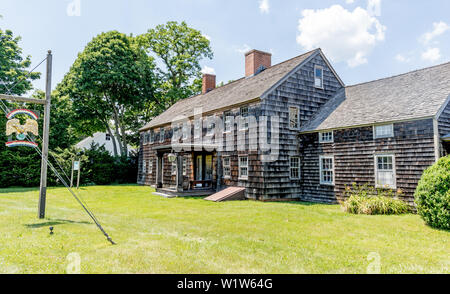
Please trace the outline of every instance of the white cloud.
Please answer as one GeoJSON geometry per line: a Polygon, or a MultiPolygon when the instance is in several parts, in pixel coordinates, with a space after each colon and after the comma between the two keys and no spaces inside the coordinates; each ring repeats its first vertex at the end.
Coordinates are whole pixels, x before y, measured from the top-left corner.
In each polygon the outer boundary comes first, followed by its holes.
{"type": "Polygon", "coordinates": [[[421,38],[421,42],[426,45],[427,44],[428,44],[435,38],[443,34],[447,31],[450,30],[450,26],[444,22],[442,20],[441,22],[437,22],[433,23],[433,30],[424,34],[421,38]]]}
{"type": "Polygon", "coordinates": [[[205,66],[203,67],[201,72],[204,74],[208,74],[215,75],[215,69],[207,66],[205,66]]]}
{"type": "Polygon", "coordinates": [[[395,57],[395,61],[396,60],[401,63],[409,63],[411,60],[411,58],[404,56],[406,55],[401,54],[397,54],[395,57]]]}
{"type": "Polygon", "coordinates": [[[380,16],[381,14],[381,0],[368,0],[367,8],[368,14],[372,16],[380,16]]]}
{"type": "Polygon", "coordinates": [[[386,27],[382,25],[376,17],[370,15],[368,11],[360,7],[355,8],[352,12],[339,5],[334,5],[328,8],[316,10],[302,10],[302,17],[299,21],[298,29],[300,33],[297,37],[297,43],[307,50],[311,50],[320,46],[333,61],[338,62],[345,61],[351,67],[355,67],[368,62],[367,57],[370,52],[376,44],[384,40],[385,36],[386,27]]]}
{"type": "Polygon", "coordinates": [[[251,47],[249,45],[245,44],[241,47],[236,49],[235,51],[241,54],[244,54],[250,51],[251,49],[251,47]]]}
{"type": "Polygon", "coordinates": [[[269,0],[263,0],[259,1],[259,9],[262,14],[268,14],[270,11],[270,5],[269,0]]]}
{"type": "Polygon", "coordinates": [[[440,49],[438,48],[430,48],[426,50],[428,51],[423,52],[422,55],[422,59],[426,61],[432,62],[436,62],[437,61],[441,58],[440,49]]]}
{"type": "Polygon", "coordinates": [[[348,4],[352,4],[356,1],[354,0],[346,0],[346,3],[348,4]]]}

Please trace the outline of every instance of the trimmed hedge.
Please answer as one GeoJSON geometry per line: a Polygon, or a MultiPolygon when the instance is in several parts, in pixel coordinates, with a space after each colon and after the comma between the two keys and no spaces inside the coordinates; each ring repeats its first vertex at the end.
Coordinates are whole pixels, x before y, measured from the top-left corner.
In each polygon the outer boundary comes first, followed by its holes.
{"type": "MultiPolygon", "coordinates": [[[[344,210],[349,213],[355,214],[378,215],[385,215],[404,214],[409,212],[408,204],[401,200],[394,198],[394,192],[389,189],[376,189],[367,185],[359,186],[353,183],[353,189],[347,186],[344,196],[348,198],[342,205],[344,210]]],[[[399,190],[398,194],[402,194],[399,190]]]]}
{"type": "Polygon", "coordinates": [[[450,230],[450,156],[442,158],[435,164],[426,170],[422,176],[415,193],[415,201],[418,213],[429,226],[441,229],[450,230]]]}

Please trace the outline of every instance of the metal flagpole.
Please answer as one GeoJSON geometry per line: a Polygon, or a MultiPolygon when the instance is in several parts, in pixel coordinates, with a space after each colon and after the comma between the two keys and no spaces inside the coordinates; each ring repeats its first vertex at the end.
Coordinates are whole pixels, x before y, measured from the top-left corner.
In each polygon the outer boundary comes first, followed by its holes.
{"type": "Polygon", "coordinates": [[[51,90],[52,68],[52,54],[49,49],[47,57],[46,78],[46,92],[45,94],[46,98],[46,102],[44,106],[44,119],[43,134],[42,151],[41,174],[40,184],[39,207],[39,218],[44,220],[45,216],[46,203],[47,181],[48,158],[49,140],[50,114],[51,102],[51,90]]]}

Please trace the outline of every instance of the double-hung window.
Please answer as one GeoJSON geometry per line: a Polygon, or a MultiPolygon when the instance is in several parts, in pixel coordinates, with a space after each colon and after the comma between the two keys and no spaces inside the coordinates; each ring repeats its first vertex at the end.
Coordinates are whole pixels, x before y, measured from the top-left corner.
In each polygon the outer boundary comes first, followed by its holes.
{"type": "Polygon", "coordinates": [[[147,162],[145,159],[143,162],[142,171],[143,177],[146,175],[147,171],[147,162]]]}
{"type": "Polygon", "coordinates": [[[376,139],[383,138],[387,138],[394,137],[394,129],[393,124],[389,124],[391,125],[387,125],[375,126],[374,129],[374,138],[376,139]]]}
{"type": "Polygon", "coordinates": [[[299,120],[299,108],[297,107],[289,107],[289,128],[293,130],[298,130],[300,125],[299,120]]]}
{"type": "Polygon", "coordinates": [[[154,132],[153,130],[149,132],[149,144],[153,144],[154,142],[154,132]]]}
{"type": "Polygon", "coordinates": [[[320,156],[320,183],[323,185],[334,185],[334,157],[332,156],[320,156]]]}
{"type": "Polygon", "coordinates": [[[227,179],[231,178],[231,161],[230,157],[224,157],[223,160],[223,175],[225,179],[227,179]]]}
{"type": "Polygon", "coordinates": [[[375,166],[376,186],[379,188],[389,188],[396,189],[396,183],[395,162],[394,155],[375,155],[375,166]]]}
{"type": "Polygon", "coordinates": [[[149,160],[148,173],[151,174],[153,173],[153,160],[151,160],[153,159],[149,160]]]}
{"type": "Polygon", "coordinates": [[[248,178],[248,157],[239,157],[239,179],[247,180],[248,178]]]}
{"type": "Polygon", "coordinates": [[[240,130],[248,130],[249,126],[249,121],[248,114],[249,116],[249,111],[248,107],[241,107],[240,110],[240,115],[241,123],[240,130]]]}
{"type": "Polygon", "coordinates": [[[334,141],[334,139],[333,132],[322,132],[324,133],[319,133],[319,142],[322,143],[333,143],[334,141]]]}
{"type": "Polygon", "coordinates": [[[165,140],[165,130],[166,129],[162,128],[160,130],[160,143],[163,143],[165,140]]]}
{"type": "Polygon", "coordinates": [[[211,116],[207,118],[207,130],[206,135],[209,136],[213,136],[215,133],[215,117],[213,116],[211,116]]]}
{"type": "Polygon", "coordinates": [[[296,157],[298,156],[294,157],[290,157],[290,178],[293,179],[300,179],[300,157],[296,157]]]}
{"type": "Polygon", "coordinates": [[[194,121],[194,138],[197,139],[201,137],[202,135],[202,120],[201,118],[194,121]]]}
{"type": "Polygon", "coordinates": [[[177,173],[177,160],[173,162],[172,161],[171,169],[171,173],[172,175],[176,175],[177,173]]]}
{"type": "Polygon", "coordinates": [[[188,172],[187,167],[188,169],[187,163],[187,159],[185,155],[183,158],[183,176],[187,176],[188,172]]]}
{"type": "Polygon", "coordinates": [[[223,116],[224,126],[224,132],[227,133],[232,131],[232,116],[231,111],[226,111],[228,112],[224,112],[223,116]]]}
{"type": "Polygon", "coordinates": [[[314,69],[314,84],[316,88],[324,89],[323,88],[323,67],[319,66],[315,66],[314,69]]]}

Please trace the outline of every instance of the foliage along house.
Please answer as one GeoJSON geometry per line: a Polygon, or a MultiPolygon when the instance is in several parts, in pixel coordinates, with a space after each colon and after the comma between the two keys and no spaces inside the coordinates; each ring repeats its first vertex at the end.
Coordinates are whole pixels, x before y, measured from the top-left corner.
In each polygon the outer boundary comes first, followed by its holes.
{"type": "Polygon", "coordinates": [[[141,129],[141,139],[138,184],[151,185],[165,192],[198,195],[209,194],[227,187],[244,187],[246,198],[265,201],[299,200],[334,203],[342,199],[346,185],[365,184],[400,191],[403,199],[413,205],[413,193],[423,171],[440,157],[450,152],[450,63],[357,85],[346,87],[319,48],[307,53],[273,66],[270,53],[253,50],[245,54],[245,77],[216,89],[215,76],[204,75],[202,94],[178,102],[141,129]]]}

